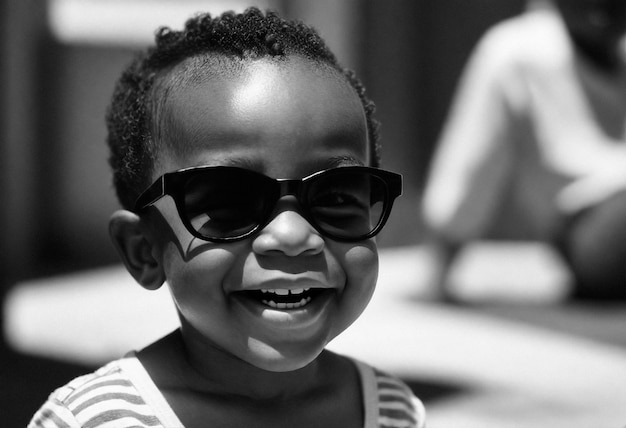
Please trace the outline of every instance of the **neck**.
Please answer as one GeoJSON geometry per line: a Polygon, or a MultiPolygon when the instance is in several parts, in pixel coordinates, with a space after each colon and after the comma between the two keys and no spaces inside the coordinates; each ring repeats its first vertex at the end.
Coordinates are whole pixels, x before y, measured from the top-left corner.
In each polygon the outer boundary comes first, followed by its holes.
{"type": "Polygon", "coordinates": [[[181,387],[201,393],[216,394],[222,396],[230,396],[257,401],[276,400],[284,400],[288,397],[300,397],[306,394],[317,382],[319,370],[319,358],[306,366],[297,370],[282,372],[274,372],[260,369],[212,344],[208,343],[200,338],[198,333],[188,328],[183,328],[182,335],[179,331],[168,338],[171,343],[164,345],[167,350],[170,370],[174,361],[176,374],[167,375],[169,387],[181,387]]]}

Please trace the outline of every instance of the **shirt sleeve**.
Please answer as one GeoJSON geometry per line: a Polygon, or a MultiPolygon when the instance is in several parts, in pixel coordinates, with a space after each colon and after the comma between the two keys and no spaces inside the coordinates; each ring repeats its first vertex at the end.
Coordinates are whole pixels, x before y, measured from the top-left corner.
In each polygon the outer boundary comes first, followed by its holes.
{"type": "Polygon", "coordinates": [[[80,428],[80,424],[76,420],[71,411],[64,405],[55,399],[53,394],[42,406],[33,417],[28,425],[28,428],[80,428]]]}
{"type": "Polygon", "coordinates": [[[392,427],[415,428],[422,428],[425,426],[426,414],[424,406],[421,401],[412,392],[409,387],[400,380],[388,374],[375,370],[378,389],[378,407],[379,412],[378,421],[378,426],[382,428],[392,427]]]}

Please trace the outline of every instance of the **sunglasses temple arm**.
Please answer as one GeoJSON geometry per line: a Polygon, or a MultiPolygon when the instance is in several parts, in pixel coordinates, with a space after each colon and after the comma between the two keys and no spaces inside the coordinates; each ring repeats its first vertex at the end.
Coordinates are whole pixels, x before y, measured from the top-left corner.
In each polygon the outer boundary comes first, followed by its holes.
{"type": "Polygon", "coordinates": [[[138,197],[135,204],[134,211],[138,212],[149,206],[153,204],[162,197],[166,194],[165,183],[163,175],[160,179],[155,182],[138,197]]]}
{"type": "Polygon", "coordinates": [[[394,199],[402,195],[403,193],[403,179],[402,175],[398,174],[395,175],[397,176],[392,177],[391,186],[392,184],[391,189],[392,195],[394,199]]]}

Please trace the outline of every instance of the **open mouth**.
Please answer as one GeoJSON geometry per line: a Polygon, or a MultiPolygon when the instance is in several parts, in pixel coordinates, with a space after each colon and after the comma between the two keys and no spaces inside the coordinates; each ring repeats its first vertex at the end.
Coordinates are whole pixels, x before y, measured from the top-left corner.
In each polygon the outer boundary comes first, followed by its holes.
{"type": "Polygon", "coordinates": [[[246,292],[248,296],[269,307],[276,309],[298,309],[307,305],[318,296],[325,291],[325,289],[319,288],[301,288],[299,289],[266,289],[250,291],[246,292]]]}

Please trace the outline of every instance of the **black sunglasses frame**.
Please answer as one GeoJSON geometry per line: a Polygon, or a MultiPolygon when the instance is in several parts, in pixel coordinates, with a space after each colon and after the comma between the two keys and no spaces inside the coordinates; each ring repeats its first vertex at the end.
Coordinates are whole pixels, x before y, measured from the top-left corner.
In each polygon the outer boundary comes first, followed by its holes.
{"type": "Polygon", "coordinates": [[[361,166],[346,166],[322,170],[301,179],[274,179],[263,174],[243,168],[226,166],[198,166],[167,173],[161,176],[138,197],[135,204],[134,211],[139,213],[155,203],[164,196],[169,195],[173,198],[180,218],[187,230],[195,237],[205,241],[220,243],[233,242],[245,239],[265,227],[273,219],[269,213],[264,220],[250,230],[242,234],[230,237],[212,237],[206,236],[194,229],[185,212],[184,193],[184,184],[193,177],[209,170],[233,174],[242,174],[277,184],[277,193],[271,196],[276,202],[283,197],[289,195],[295,196],[302,210],[300,214],[321,234],[334,240],[344,242],[359,242],[370,238],[378,234],[388,220],[395,199],[402,194],[402,176],[396,173],[376,168],[361,166]],[[304,202],[303,197],[307,192],[307,187],[319,177],[337,174],[343,174],[354,172],[364,173],[377,178],[384,184],[383,210],[380,219],[374,228],[367,234],[356,237],[349,237],[337,235],[329,232],[320,227],[304,202]]]}

